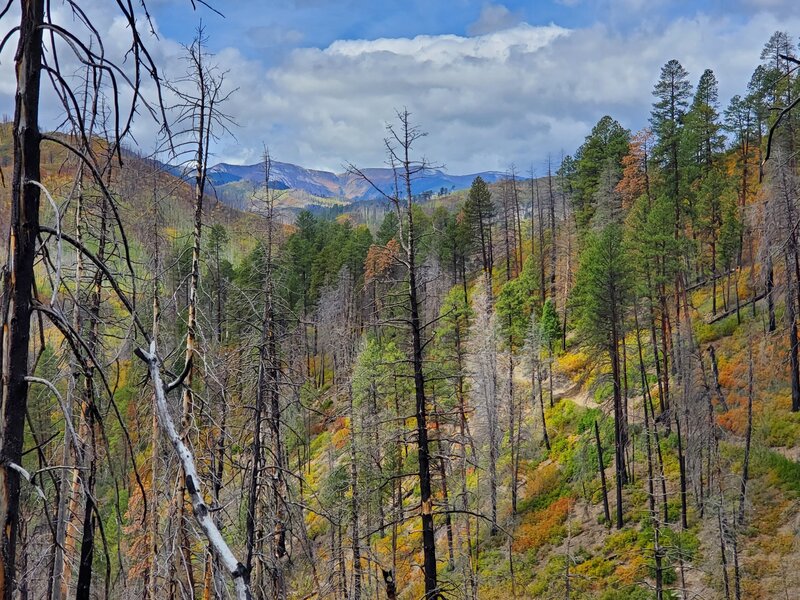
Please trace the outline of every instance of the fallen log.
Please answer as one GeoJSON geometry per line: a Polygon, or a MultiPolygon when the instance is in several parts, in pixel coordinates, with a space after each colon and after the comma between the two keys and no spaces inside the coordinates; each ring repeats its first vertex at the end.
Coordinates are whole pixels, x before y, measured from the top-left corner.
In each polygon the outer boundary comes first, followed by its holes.
{"type": "Polygon", "coordinates": [[[752,298],[743,303],[740,303],[738,307],[734,307],[728,310],[709,317],[705,319],[706,324],[713,324],[729,316],[736,314],[737,311],[766,297],[766,292],[764,292],[752,298]]]}

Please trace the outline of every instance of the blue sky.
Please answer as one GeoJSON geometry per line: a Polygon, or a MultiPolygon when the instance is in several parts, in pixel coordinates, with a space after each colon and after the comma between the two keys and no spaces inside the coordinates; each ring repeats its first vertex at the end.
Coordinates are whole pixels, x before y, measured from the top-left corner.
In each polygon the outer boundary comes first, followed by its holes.
{"type": "Polygon", "coordinates": [[[233,0],[210,2],[224,17],[202,7],[193,15],[186,12],[186,0],[159,0],[153,7],[163,33],[177,40],[189,41],[201,17],[214,34],[210,44],[217,49],[235,45],[247,57],[273,62],[292,48],[301,46],[323,48],[338,39],[369,39],[448,34],[471,35],[483,17],[495,15],[497,25],[524,22],[534,25],[556,24],[570,28],[583,28],[600,22],[621,33],[640,27],[653,27],[671,22],[680,17],[691,17],[700,14],[745,20],[757,11],[780,12],[792,10],[792,2],[781,0],[537,0],[530,1],[512,0],[500,4],[471,0],[278,0],[267,2],[260,0],[233,0]]]}
{"type": "MultiPolygon", "coordinates": [[[[175,80],[184,68],[182,44],[189,44],[201,18],[215,62],[226,77],[226,89],[236,90],[225,108],[238,125],[212,147],[217,162],[257,163],[265,144],[275,159],[312,168],[341,171],[348,162],[363,166],[381,166],[386,122],[392,119],[395,109],[407,107],[416,123],[430,135],[420,142],[419,152],[457,175],[486,170],[543,170],[549,155],[557,162],[562,153],[573,153],[600,117],[609,114],[633,131],[646,126],[652,102],[652,90],[664,62],[678,58],[695,84],[703,70],[711,67],[719,79],[721,110],[733,94],[743,93],[765,42],[777,28],[788,32],[796,41],[800,35],[798,0],[559,0],[534,2],[457,0],[271,0],[215,0],[225,18],[201,7],[192,13],[188,0],[147,0],[160,38],[146,40],[164,75],[175,80]]],[[[109,9],[109,0],[81,0],[107,41],[107,50],[122,57],[127,47],[125,26],[109,9]]],[[[13,44],[8,44],[0,59],[0,115],[13,107],[13,44]]],[[[146,151],[154,147],[159,127],[143,113],[135,124],[136,142],[146,151]]],[[[56,124],[60,119],[56,101],[45,98],[45,118],[56,124]]],[[[53,4],[67,28],[75,25],[62,5],[53,4]]]]}
{"type": "Polygon", "coordinates": [[[723,102],[744,88],[764,42],[777,26],[800,35],[800,14],[793,0],[564,0],[487,2],[472,0],[339,0],[281,0],[266,2],[234,0],[218,4],[225,18],[206,10],[189,16],[183,0],[161,0],[154,11],[165,36],[187,42],[200,18],[204,19],[211,49],[223,53],[233,48],[248,70],[260,69],[268,82],[247,82],[250,111],[240,119],[245,128],[235,153],[219,148],[230,161],[243,162],[253,159],[252,129],[265,138],[279,157],[313,167],[337,170],[346,162],[379,163],[383,124],[398,106],[408,106],[430,133],[423,151],[455,171],[506,168],[510,165],[540,165],[548,156],[572,152],[598,119],[608,113],[633,130],[645,126],[652,98],[650,94],[661,64],[674,57],[682,61],[695,79],[707,66],[717,71],[723,102]],[[495,53],[481,54],[487,44],[497,47],[495,53]],[[251,94],[250,85],[260,86],[262,92],[251,94]],[[263,108],[263,119],[250,118],[263,108]]]}

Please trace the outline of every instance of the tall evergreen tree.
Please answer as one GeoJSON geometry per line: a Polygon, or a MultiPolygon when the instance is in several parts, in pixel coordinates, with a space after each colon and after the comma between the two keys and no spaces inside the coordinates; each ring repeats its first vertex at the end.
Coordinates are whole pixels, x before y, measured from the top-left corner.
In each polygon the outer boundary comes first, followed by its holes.
{"type": "Polygon", "coordinates": [[[491,193],[485,181],[479,175],[472,183],[464,209],[474,237],[474,243],[480,253],[481,263],[491,304],[491,285],[493,273],[493,257],[492,226],[494,222],[496,210],[491,193]]]}
{"type": "Polygon", "coordinates": [[[620,529],[623,525],[622,487],[627,481],[625,462],[625,428],[623,411],[621,346],[624,336],[624,316],[629,300],[631,285],[631,267],[623,245],[623,228],[619,225],[611,224],[598,233],[589,234],[582,254],[574,292],[575,314],[578,328],[588,342],[605,351],[611,364],[615,425],[616,501],[616,525],[620,529]]]}
{"type": "Polygon", "coordinates": [[[714,72],[707,68],[701,76],[690,108],[685,117],[681,140],[682,153],[681,160],[684,166],[683,180],[685,185],[684,192],[688,195],[690,211],[694,217],[694,202],[699,181],[709,174],[716,159],[724,147],[724,138],[721,132],[722,127],[719,118],[718,85],[714,72]]]}
{"type": "Polygon", "coordinates": [[[600,119],[576,154],[574,176],[570,179],[574,189],[573,204],[579,226],[586,226],[594,214],[599,191],[608,187],[608,182],[613,181],[611,189],[622,176],[622,161],[629,150],[630,132],[617,121],[606,115],[600,119]]]}
{"type": "Polygon", "coordinates": [[[668,62],[662,67],[660,77],[654,88],[653,94],[656,98],[652,111],[650,121],[657,139],[657,143],[654,149],[654,157],[664,171],[665,177],[666,191],[673,203],[676,217],[676,235],[681,223],[682,212],[680,182],[680,136],[691,93],[691,85],[688,79],[688,73],[678,61],[673,59],[668,62]]]}

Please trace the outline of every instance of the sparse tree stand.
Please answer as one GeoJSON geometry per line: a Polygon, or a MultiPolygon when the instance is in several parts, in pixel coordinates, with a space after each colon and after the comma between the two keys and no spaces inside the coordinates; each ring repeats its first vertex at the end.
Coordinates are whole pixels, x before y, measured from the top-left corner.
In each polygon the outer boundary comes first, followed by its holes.
{"type": "Polygon", "coordinates": [[[148,352],[137,348],[135,353],[147,366],[154,388],[155,408],[161,428],[165,432],[179,459],[183,468],[185,488],[191,500],[194,515],[200,527],[208,539],[210,545],[220,558],[222,563],[234,582],[237,600],[250,600],[249,574],[245,566],[235,557],[215,523],[208,507],[204,502],[200,481],[192,454],[182,440],[176,429],[168,410],[166,396],[167,392],[181,384],[180,380],[165,386],[160,371],[160,361],[156,351],[156,343],[152,341],[148,352]]]}
{"type": "MultiPolygon", "coordinates": [[[[206,184],[210,142],[219,130],[225,131],[229,119],[219,111],[219,105],[226,101],[230,94],[223,94],[224,75],[218,72],[215,66],[207,64],[207,55],[204,49],[205,38],[201,27],[193,42],[186,50],[188,67],[185,77],[170,86],[178,99],[177,135],[188,139],[177,147],[179,155],[184,151],[188,155],[194,177],[194,210],[191,264],[187,308],[187,327],[184,362],[186,374],[182,397],[181,432],[184,443],[188,445],[188,437],[194,425],[194,369],[198,353],[198,326],[197,309],[200,275],[201,251],[201,240],[203,225],[203,204],[206,184]]],[[[175,493],[175,507],[178,521],[179,545],[178,562],[170,578],[171,594],[177,594],[177,573],[184,573],[190,595],[194,595],[195,584],[190,537],[186,523],[184,478],[175,493]]],[[[213,568],[212,563],[206,563],[207,570],[213,568]]],[[[206,584],[212,580],[206,576],[206,584]]]]}
{"type": "Polygon", "coordinates": [[[413,215],[413,203],[412,184],[415,178],[422,175],[431,166],[425,161],[412,160],[411,153],[415,142],[426,135],[410,122],[410,113],[405,109],[397,113],[399,128],[387,124],[389,134],[385,141],[390,163],[397,174],[398,188],[393,196],[388,196],[362,171],[351,165],[350,171],[362,178],[394,205],[399,217],[399,239],[404,255],[403,259],[408,275],[408,324],[411,336],[411,361],[413,369],[420,493],[420,515],[422,524],[423,568],[426,600],[434,600],[442,597],[437,582],[437,570],[429,443],[428,438],[426,384],[423,360],[423,325],[420,315],[420,286],[417,269],[417,235],[413,215]]]}
{"type": "MultiPolygon", "coordinates": [[[[189,76],[194,78],[197,86],[197,97],[191,97],[186,95],[183,99],[187,107],[194,107],[187,115],[196,137],[195,149],[194,224],[192,254],[188,300],[187,329],[185,351],[185,361],[187,372],[182,398],[181,434],[184,444],[188,444],[188,436],[193,423],[193,398],[194,358],[197,341],[197,297],[199,284],[203,202],[208,150],[206,142],[206,129],[211,127],[207,113],[210,100],[206,80],[207,73],[203,66],[202,38],[198,36],[196,42],[192,44],[189,53],[191,63],[189,76]]],[[[175,498],[177,513],[181,564],[176,565],[175,571],[185,573],[190,594],[193,597],[195,585],[188,529],[185,522],[186,476],[180,480],[175,498]]],[[[175,577],[171,577],[171,593],[176,595],[177,589],[175,577]]]]}
{"type": "Polygon", "coordinates": [[[2,348],[2,397],[0,403],[2,422],[2,437],[0,441],[0,519],[2,526],[0,533],[0,599],[12,600],[15,586],[15,558],[19,508],[20,474],[14,467],[21,463],[28,387],[27,378],[33,278],[39,222],[40,188],[31,182],[40,182],[40,133],[38,128],[40,83],[42,66],[42,42],[44,11],[44,0],[21,1],[18,49],[15,60],[16,86],[13,138],[14,165],[11,183],[11,222],[7,266],[4,272],[2,304],[3,319],[2,348]]]}
{"type": "Polygon", "coordinates": [[[282,439],[281,411],[279,389],[280,368],[276,328],[275,293],[273,275],[275,222],[274,217],[274,190],[270,189],[271,160],[269,153],[264,151],[264,174],[263,201],[259,209],[265,221],[263,292],[264,304],[260,325],[259,358],[252,446],[253,464],[249,484],[246,526],[247,568],[253,571],[255,589],[260,590],[265,584],[264,578],[269,570],[270,582],[274,598],[281,599],[286,597],[283,563],[287,556],[284,505],[287,489],[285,478],[285,451],[282,439]],[[260,509],[265,462],[265,443],[263,425],[265,414],[267,418],[269,450],[272,462],[269,466],[270,489],[267,515],[260,509]],[[268,529],[272,531],[271,564],[263,565],[263,541],[265,537],[261,528],[265,515],[269,522],[268,529]]]}
{"type": "MultiPolygon", "coordinates": [[[[474,244],[479,247],[486,301],[483,307],[483,316],[487,325],[492,322],[495,301],[493,288],[494,270],[492,227],[496,214],[496,208],[492,199],[492,195],[485,181],[479,175],[472,183],[464,209],[474,236],[474,244]]],[[[489,480],[491,508],[491,535],[496,535],[498,531],[497,520],[497,492],[498,488],[497,465],[500,437],[498,426],[497,378],[496,349],[493,341],[486,344],[486,352],[488,387],[485,395],[488,408],[489,480]]]]}

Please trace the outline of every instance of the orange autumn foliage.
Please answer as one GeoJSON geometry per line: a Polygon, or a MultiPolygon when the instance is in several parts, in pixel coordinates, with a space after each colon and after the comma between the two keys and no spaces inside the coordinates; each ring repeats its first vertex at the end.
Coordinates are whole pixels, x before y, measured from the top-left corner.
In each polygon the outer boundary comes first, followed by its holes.
{"type": "Polygon", "coordinates": [[[342,417],[336,419],[334,426],[334,430],[331,438],[331,442],[336,449],[338,450],[342,448],[348,443],[350,436],[349,419],[342,417]]]}
{"type": "Polygon", "coordinates": [[[623,175],[616,187],[616,191],[622,196],[623,207],[628,208],[641,196],[647,191],[647,165],[649,142],[653,135],[651,129],[643,129],[635,134],[631,140],[628,154],[622,159],[623,175]]]}
{"type": "Polygon", "coordinates": [[[557,486],[560,475],[558,466],[555,462],[541,465],[527,474],[526,499],[531,500],[557,486]]]}
{"type": "Polygon", "coordinates": [[[399,253],[399,244],[393,237],[385,246],[373,245],[369,248],[365,261],[365,280],[368,281],[378,278],[388,273],[394,263],[396,258],[399,253]]]}
{"type": "Polygon", "coordinates": [[[615,571],[615,575],[619,578],[620,582],[626,585],[632,585],[644,578],[648,572],[648,564],[645,558],[641,554],[638,554],[627,557],[623,564],[619,565],[615,571]]]}
{"type": "Polygon", "coordinates": [[[514,541],[512,545],[513,550],[517,552],[525,552],[538,549],[553,541],[561,526],[566,520],[573,503],[572,497],[562,497],[543,510],[537,511],[525,517],[522,523],[516,531],[514,541]]]}

